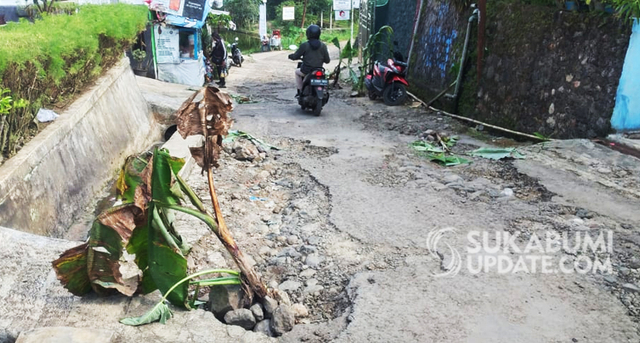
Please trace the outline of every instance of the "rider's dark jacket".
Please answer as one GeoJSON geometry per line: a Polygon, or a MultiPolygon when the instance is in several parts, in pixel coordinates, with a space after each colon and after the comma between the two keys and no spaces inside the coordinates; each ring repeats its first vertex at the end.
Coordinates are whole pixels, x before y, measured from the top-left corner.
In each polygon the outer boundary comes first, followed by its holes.
{"type": "Polygon", "coordinates": [[[289,59],[295,60],[303,58],[303,63],[301,69],[301,73],[307,74],[315,68],[319,68],[323,66],[323,63],[329,63],[330,59],[326,44],[316,39],[310,39],[310,40],[302,44],[295,53],[288,55],[289,59]]]}

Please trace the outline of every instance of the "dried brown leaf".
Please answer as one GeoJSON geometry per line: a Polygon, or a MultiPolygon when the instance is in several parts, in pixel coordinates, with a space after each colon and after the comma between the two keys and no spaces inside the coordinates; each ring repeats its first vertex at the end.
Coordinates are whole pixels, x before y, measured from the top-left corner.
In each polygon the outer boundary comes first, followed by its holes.
{"type": "Polygon", "coordinates": [[[98,216],[98,220],[104,225],[112,228],[118,233],[124,242],[128,241],[133,231],[136,227],[136,222],[140,222],[140,220],[136,221],[137,217],[141,215],[142,211],[136,206],[126,206],[110,212],[104,212],[98,216]]]}
{"type": "Polygon", "coordinates": [[[201,89],[184,102],[178,111],[177,124],[178,130],[183,138],[193,135],[204,135],[203,147],[196,147],[190,148],[192,155],[198,164],[204,169],[218,166],[218,159],[220,155],[222,147],[222,138],[227,135],[232,123],[232,121],[228,114],[233,108],[232,98],[227,93],[221,92],[218,88],[209,86],[201,89]]]}
{"type": "Polygon", "coordinates": [[[216,87],[209,86],[203,88],[187,99],[177,111],[177,128],[183,138],[194,135],[203,135],[207,136],[218,135],[226,136],[232,124],[232,120],[227,115],[233,108],[232,98],[226,93],[222,92],[216,87]],[[203,115],[206,123],[203,127],[202,117],[203,115]],[[205,126],[207,133],[204,132],[205,126]]]}
{"type": "Polygon", "coordinates": [[[201,147],[190,147],[191,156],[193,157],[196,162],[198,166],[203,167],[204,165],[204,149],[201,145],[201,147]]]}

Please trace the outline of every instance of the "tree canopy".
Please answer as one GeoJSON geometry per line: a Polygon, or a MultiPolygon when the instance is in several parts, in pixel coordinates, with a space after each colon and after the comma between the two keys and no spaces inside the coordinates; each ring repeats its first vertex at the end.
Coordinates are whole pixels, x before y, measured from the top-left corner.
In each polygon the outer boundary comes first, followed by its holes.
{"type": "Polygon", "coordinates": [[[258,21],[259,15],[259,5],[262,0],[226,0],[224,3],[223,9],[230,12],[232,19],[237,26],[243,28],[249,28],[258,21]]]}

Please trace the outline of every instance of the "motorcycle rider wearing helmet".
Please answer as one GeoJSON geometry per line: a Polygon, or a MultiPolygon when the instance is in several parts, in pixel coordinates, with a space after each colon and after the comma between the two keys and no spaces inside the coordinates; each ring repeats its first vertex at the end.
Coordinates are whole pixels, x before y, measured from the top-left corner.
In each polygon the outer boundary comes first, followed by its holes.
{"type": "Polygon", "coordinates": [[[330,63],[330,58],[328,52],[327,46],[319,40],[321,32],[319,25],[310,25],[306,31],[306,36],[309,41],[302,43],[296,52],[288,56],[289,59],[296,60],[303,58],[302,66],[295,71],[297,90],[296,98],[300,95],[302,89],[304,76],[316,68],[321,68],[324,63],[330,63]]]}

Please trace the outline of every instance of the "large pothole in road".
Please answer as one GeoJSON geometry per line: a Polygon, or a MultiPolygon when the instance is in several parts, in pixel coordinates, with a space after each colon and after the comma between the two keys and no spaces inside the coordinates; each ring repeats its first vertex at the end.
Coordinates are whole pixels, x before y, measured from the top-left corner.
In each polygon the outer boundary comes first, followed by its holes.
{"type": "MultiPolygon", "coordinates": [[[[370,250],[349,235],[336,229],[330,220],[331,196],[328,190],[297,164],[290,162],[302,158],[325,158],[336,152],[332,149],[313,146],[306,142],[283,139],[270,143],[281,147],[280,151],[271,150],[266,157],[263,152],[251,161],[240,161],[237,153],[223,154],[220,163],[221,167],[215,172],[215,182],[225,219],[241,250],[255,262],[255,267],[269,287],[286,292],[292,304],[303,304],[308,313],[297,318],[297,323],[318,323],[341,316],[350,305],[345,288],[353,274],[360,269],[370,256],[370,250]]],[[[194,246],[189,256],[189,267],[194,271],[208,268],[235,267],[215,236],[206,234],[194,246]]],[[[207,180],[195,166],[189,178],[189,184],[203,199],[208,196],[207,180]]],[[[176,227],[201,225],[195,219],[179,215],[176,227]]]]}

